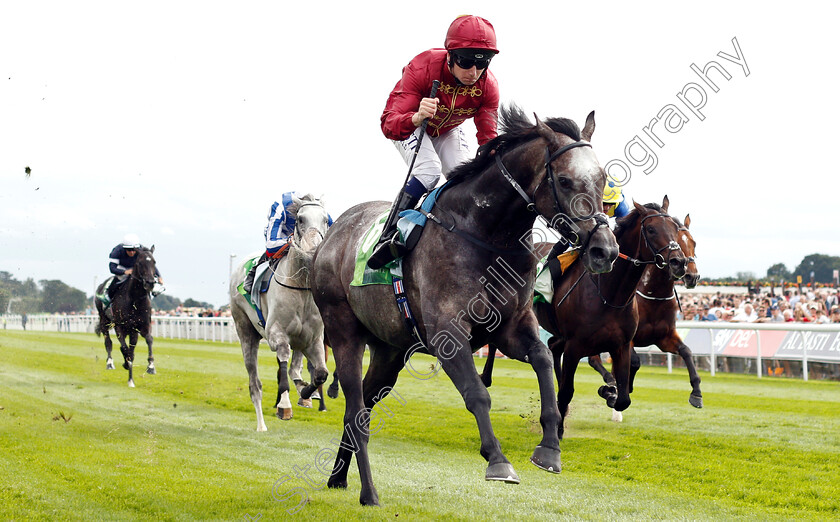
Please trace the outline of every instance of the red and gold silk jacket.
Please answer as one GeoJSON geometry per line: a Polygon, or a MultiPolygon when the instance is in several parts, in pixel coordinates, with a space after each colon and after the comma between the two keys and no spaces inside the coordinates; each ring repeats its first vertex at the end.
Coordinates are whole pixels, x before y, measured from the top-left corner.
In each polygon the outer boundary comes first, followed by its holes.
{"type": "Polygon", "coordinates": [[[390,94],[381,117],[381,128],[387,138],[399,141],[407,139],[416,128],[411,121],[413,114],[417,112],[421,98],[428,97],[434,79],[442,81],[436,96],[440,101],[435,116],[429,120],[427,131],[430,136],[438,136],[456,127],[469,118],[474,118],[477,131],[477,141],[480,146],[497,136],[497,114],[499,102],[498,82],[488,69],[473,86],[460,85],[449,69],[446,59],[446,49],[431,49],[416,56],[403,70],[403,75],[390,94]]]}

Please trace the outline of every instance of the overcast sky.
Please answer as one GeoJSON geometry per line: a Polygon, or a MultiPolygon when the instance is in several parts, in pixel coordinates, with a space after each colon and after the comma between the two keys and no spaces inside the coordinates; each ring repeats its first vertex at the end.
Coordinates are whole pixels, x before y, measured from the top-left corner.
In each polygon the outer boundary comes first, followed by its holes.
{"type": "Polygon", "coordinates": [[[618,175],[622,161],[631,173],[624,192],[640,202],[660,201],[668,194],[673,216],[691,215],[701,275],[714,278],[748,270],[762,276],[777,261],[792,269],[809,253],[839,255],[835,163],[840,115],[835,55],[840,47],[834,11],[817,2],[698,2],[451,2],[434,3],[356,2],[0,2],[0,269],[19,279],[59,279],[90,294],[108,274],[107,255],[128,231],[137,233],[145,245],[153,244],[170,296],[226,304],[229,263],[264,248],[262,233],[269,205],[288,189],[323,195],[333,217],[362,200],[393,199],[408,169],[379,128],[379,116],[403,66],[418,52],[442,45],[447,26],[458,14],[479,14],[494,23],[501,52],[490,65],[500,84],[502,98],[542,117],[564,116],[583,124],[588,111],[597,111],[593,148],[602,164],[618,175]],[[711,60],[724,69],[707,72],[717,92],[690,68],[704,69],[711,60]],[[635,139],[629,153],[637,160],[654,153],[657,164],[633,165],[624,150],[635,139]]]}

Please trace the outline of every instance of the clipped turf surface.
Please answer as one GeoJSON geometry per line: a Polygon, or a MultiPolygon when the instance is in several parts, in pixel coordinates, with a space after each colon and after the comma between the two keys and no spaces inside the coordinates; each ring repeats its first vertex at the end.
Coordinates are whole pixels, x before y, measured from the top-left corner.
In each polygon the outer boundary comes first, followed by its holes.
{"type": "MultiPolygon", "coordinates": [[[[276,389],[274,356],[263,344],[260,365],[268,432],[258,434],[239,345],[157,339],[155,345],[157,376],[144,375],[145,344],[138,345],[134,389],[128,388],[120,354],[115,350],[116,371],[106,371],[102,339],[89,335],[0,330],[0,519],[85,520],[272,520],[294,518],[323,520],[384,519],[665,519],[669,520],[756,519],[840,519],[840,383],[702,373],[705,409],[697,410],[687,404],[690,389],[685,371],[645,367],[638,373],[632,404],[618,425],[595,393],[600,377],[583,365],[579,369],[571,416],[561,445],[564,469],[559,476],[541,471],[527,461],[540,438],[536,378],[528,365],[499,359],[490,391],[495,432],[522,481],[519,485],[485,482],[476,423],[445,374],[421,381],[404,372],[394,389],[404,401],[389,397],[370,445],[372,469],[382,508],[359,507],[359,481],[355,461],[351,467],[348,490],[323,489],[324,477],[316,468],[340,436],[344,399],[328,400],[326,413],[295,407],[294,420],[282,422],[271,415],[276,389]]],[[[413,361],[417,368],[431,365],[432,358],[417,356],[413,361]]]]}

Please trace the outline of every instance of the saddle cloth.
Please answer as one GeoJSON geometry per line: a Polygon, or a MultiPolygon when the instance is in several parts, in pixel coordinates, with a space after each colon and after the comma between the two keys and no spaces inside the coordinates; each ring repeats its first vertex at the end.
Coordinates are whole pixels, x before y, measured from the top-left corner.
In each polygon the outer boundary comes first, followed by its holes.
{"type": "MultiPolygon", "coordinates": [[[[363,237],[357,253],[353,279],[350,286],[363,286],[373,284],[393,284],[393,275],[402,276],[400,259],[396,260],[377,270],[372,270],[366,265],[380,237],[389,213],[386,211],[374,221],[363,237]]],[[[405,242],[416,227],[424,227],[428,218],[420,211],[413,209],[401,211],[397,226],[402,242],[405,242]]],[[[433,208],[437,197],[446,184],[430,192],[424,199],[420,206],[423,211],[428,212],[433,208]]]]}

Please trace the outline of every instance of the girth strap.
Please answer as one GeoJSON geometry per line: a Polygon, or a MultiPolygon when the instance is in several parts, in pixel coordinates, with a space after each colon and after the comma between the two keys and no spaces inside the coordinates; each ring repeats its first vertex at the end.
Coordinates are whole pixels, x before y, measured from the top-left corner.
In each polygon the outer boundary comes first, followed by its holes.
{"type": "Polygon", "coordinates": [[[397,276],[393,276],[393,288],[397,304],[407,328],[417,344],[419,342],[421,346],[426,347],[420,335],[417,322],[412,313],[408,302],[402,278],[397,276]]]}

